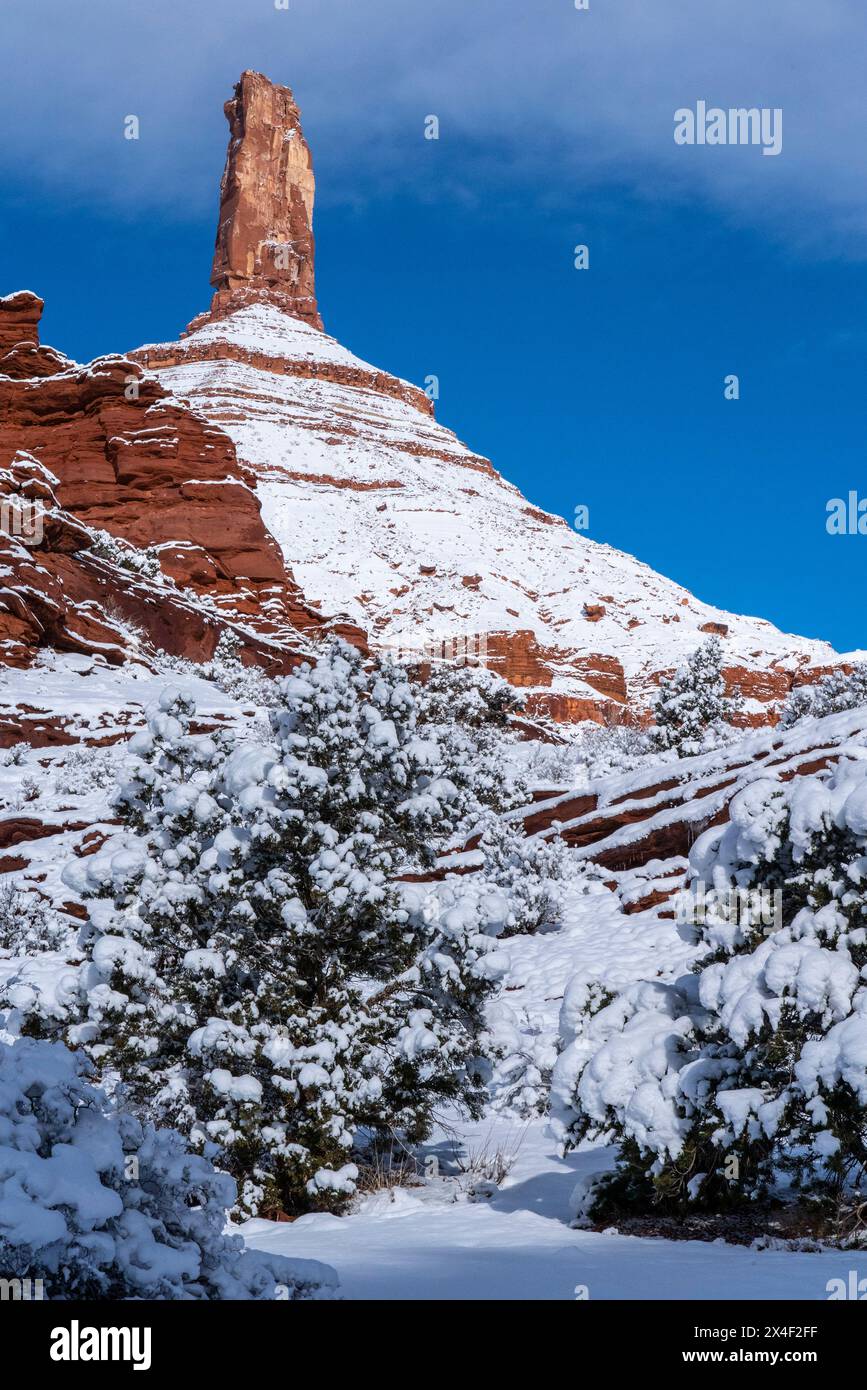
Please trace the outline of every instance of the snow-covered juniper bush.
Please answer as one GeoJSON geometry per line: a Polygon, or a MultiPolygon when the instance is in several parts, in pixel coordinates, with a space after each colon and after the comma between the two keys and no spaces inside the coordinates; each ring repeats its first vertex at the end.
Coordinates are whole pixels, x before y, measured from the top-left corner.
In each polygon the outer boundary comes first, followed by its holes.
{"type": "Polygon", "coordinates": [[[145,731],[129,745],[137,761],[114,801],[129,831],[66,870],[67,881],[90,900],[90,919],[82,940],[87,955],[58,1006],[15,994],[26,1032],[60,1036],[91,1054],[105,1077],[118,1077],[130,1102],[145,1116],[172,1124],[227,1167],[239,1181],[241,1210],[293,1212],[341,1203],[354,1187],[353,1148],[367,1136],[398,1133],[413,1143],[428,1133],[436,1103],[451,1100],[476,1113],[483,1093],[475,1056],[483,1002],[491,988],[485,959],[496,943],[478,929],[476,916],[407,907],[394,879],[452,831],[473,797],[454,783],[439,745],[416,730],[416,700],[403,672],[387,663],[367,671],[357,651],[337,642],[281,683],[268,744],[191,734],[192,702],[179,690],[166,690],[145,731]]]}
{"type": "Polygon", "coordinates": [[[522,709],[522,697],[507,681],[485,668],[440,664],[433,667],[427,679],[415,686],[418,729],[436,742],[449,769],[449,775],[461,795],[466,819],[481,805],[500,812],[528,803],[529,795],[526,783],[503,763],[503,742],[512,716],[522,709]]]}
{"type": "Polygon", "coordinates": [[[740,695],[727,695],[722,669],[723,648],[718,636],[712,636],[690,656],[685,665],[677,669],[672,676],[661,680],[654,708],[655,725],[650,732],[651,743],[659,752],[673,750],[680,758],[695,755],[724,743],[733,735],[732,722],[743,703],[740,695]]]}
{"type": "Polygon", "coordinates": [[[58,1043],[21,1038],[11,1044],[0,1041],[0,1279],[41,1281],[41,1295],[50,1300],[87,1299],[300,1299],[331,1297],[336,1280],[333,1270],[314,1261],[294,1260],[245,1249],[241,1236],[225,1234],[227,1213],[234,1200],[235,1183],[203,1156],[192,1153],[179,1133],[153,1126],[116,1107],[92,1081],[92,1069],[80,1052],[74,1053],[58,1043]]]}
{"type": "Polygon", "coordinates": [[[0,955],[21,955],[60,948],[70,931],[49,903],[37,893],[16,887],[14,881],[6,880],[0,884],[0,955]]]}
{"type": "Polygon", "coordinates": [[[193,672],[212,682],[221,690],[238,700],[249,700],[255,704],[270,706],[278,700],[276,685],[256,664],[245,665],[242,659],[242,645],[239,632],[224,627],[211,660],[192,667],[193,672]]]}
{"type": "Polygon", "coordinates": [[[691,972],[671,982],[641,981],[579,1021],[557,1063],[553,1088],[555,1123],[567,1147],[588,1135],[608,1134],[623,1144],[619,1172],[598,1190],[596,1211],[695,1207],[715,1210],[797,1195],[828,1213],[840,1234],[863,1241],[867,1181],[867,762],[855,760],[819,775],[780,782],[762,777],[733,799],[728,825],[708,830],[696,843],[691,858],[694,877],[709,886],[696,936],[697,959],[691,972]],[[771,927],[756,894],[781,893],[782,920],[771,927]],[[740,897],[741,911],[731,911],[732,888],[754,890],[740,897]]]}
{"type": "Polygon", "coordinates": [[[546,922],[555,920],[561,893],[567,884],[581,877],[581,871],[569,849],[558,836],[549,840],[526,836],[521,827],[488,811],[480,821],[478,849],[482,857],[481,878],[499,891],[507,905],[507,914],[498,935],[502,937],[535,932],[546,922]]]}
{"type": "Polygon", "coordinates": [[[92,553],[122,568],[151,579],[159,577],[162,573],[158,549],[153,546],[139,547],[106,531],[97,529],[92,532],[93,540],[91,548],[92,553]]]}
{"type": "Polygon", "coordinates": [[[814,684],[797,686],[790,693],[781,710],[780,723],[783,728],[790,728],[806,717],[818,718],[867,705],[867,665],[857,664],[848,673],[842,669],[830,672],[814,684]]]}

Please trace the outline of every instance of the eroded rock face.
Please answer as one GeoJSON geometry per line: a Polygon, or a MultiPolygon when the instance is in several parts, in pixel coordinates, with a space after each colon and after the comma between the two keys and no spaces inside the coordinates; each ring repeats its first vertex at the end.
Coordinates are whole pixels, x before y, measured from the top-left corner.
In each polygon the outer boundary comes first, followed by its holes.
{"type": "Polygon", "coordinates": [[[315,294],[312,220],[315,188],[311,154],[301,128],[300,114],[290,89],[272,83],[260,73],[245,71],[224,109],[230,128],[230,139],[221,187],[220,211],[211,281],[216,290],[211,311],[216,318],[260,298],[321,329],[315,294]]]}
{"type": "Polygon", "coordinates": [[[82,653],[98,647],[107,661],[115,664],[123,661],[123,638],[115,625],[101,615],[96,602],[97,586],[85,593],[77,582],[76,555],[93,544],[89,530],[59,508],[54,490],[57,479],[32,456],[19,453],[0,472],[0,491],[6,511],[0,534],[0,563],[5,577],[0,602],[0,659],[7,665],[26,666],[40,647],[82,653]]]}
{"type": "Polygon", "coordinates": [[[39,346],[39,324],[44,304],[43,300],[30,291],[20,291],[0,299],[0,374],[19,379],[48,376],[62,369],[65,359],[52,348],[39,346]]]}
{"type": "Polygon", "coordinates": [[[361,634],[349,624],[331,624],[303,598],[274,541],[263,524],[251,475],[239,465],[229,436],[175,399],[137,363],[119,357],[104,357],[84,367],[39,344],[38,323],[43,301],[25,291],[0,300],[0,473],[0,497],[6,510],[0,530],[0,557],[5,573],[0,605],[0,661],[25,667],[42,646],[85,654],[97,651],[109,662],[121,662],[136,631],[163,650],[199,661],[210,657],[225,626],[235,627],[248,659],[273,671],[289,669],[307,638],[328,627],[362,643],[361,634]],[[128,543],[137,550],[111,548],[101,533],[128,543]]]}
{"type": "Polygon", "coordinates": [[[39,342],[38,327],[44,305],[43,301],[30,291],[19,291],[0,299],[0,360],[18,345],[28,343],[38,346],[39,342]]]}

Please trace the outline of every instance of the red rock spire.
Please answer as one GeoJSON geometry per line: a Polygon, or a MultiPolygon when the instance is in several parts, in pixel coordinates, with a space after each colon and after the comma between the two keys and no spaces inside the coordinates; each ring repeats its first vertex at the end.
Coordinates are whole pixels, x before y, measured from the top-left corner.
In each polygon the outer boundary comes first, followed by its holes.
{"type": "Polygon", "coordinates": [[[211,283],[216,288],[210,314],[221,317],[244,304],[263,300],[321,329],[315,294],[312,220],[315,185],[310,151],[301,128],[300,113],[289,88],[273,84],[262,74],[245,70],[224,110],[230,126],[230,138],[221,188],[220,210],[211,283]]]}

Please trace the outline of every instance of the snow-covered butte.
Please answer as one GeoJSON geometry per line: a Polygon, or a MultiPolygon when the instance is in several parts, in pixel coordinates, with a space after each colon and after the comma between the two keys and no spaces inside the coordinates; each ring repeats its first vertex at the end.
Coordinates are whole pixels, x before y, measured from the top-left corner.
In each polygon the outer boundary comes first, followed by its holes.
{"type": "MultiPolygon", "coordinates": [[[[765,723],[769,706],[816,668],[827,668],[841,660],[829,644],[782,633],[763,619],[735,615],[708,605],[636,559],[575,531],[563,519],[538,509],[487,461],[434,419],[432,403],[421,389],[363,361],[322,331],[293,297],[297,281],[278,278],[280,240],[264,238],[259,222],[248,231],[249,208],[262,200],[261,188],[286,191],[287,172],[271,124],[283,109],[292,111],[288,131],[301,131],[292,99],[264,101],[261,74],[245,74],[227,111],[246,101],[242,138],[231,140],[222,188],[218,247],[231,240],[238,265],[253,267],[249,275],[219,280],[211,312],[200,315],[178,341],[144,346],[130,355],[156,373],[164,386],[230,435],[241,462],[255,474],[264,522],[278,542],[306,599],[330,613],[345,613],[377,643],[411,651],[470,640],[472,653],[486,649],[488,662],[530,693],[532,706],[561,719],[601,718],[610,704],[647,708],[659,674],[680,664],[711,631],[724,639],[727,678],[745,690],[747,722],[765,723]]],[[[312,172],[304,162],[304,185],[294,203],[304,231],[301,277],[313,292],[312,172]]]]}
{"type": "Polygon", "coordinates": [[[646,703],[658,673],[678,665],[711,630],[724,635],[727,669],[749,695],[748,714],[758,721],[768,700],[779,699],[805,667],[829,667],[839,659],[829,644],[784,634],[764,620],[735,615],[706,604],[636,559],[572,530],[563,519],[541,511],[429,413],[423,393],[355,357],[330,337],[268,303],[246,305],[224,318],[204,322],[176,343],[146,346],[131,355],[153,370],[164,385],[231,436],[240,460],[255,473],[264,521],[277,540],[307,600],[332,613],[345,612],[377,642],[411,650],[432,642],[484,636],[492,663],[535,696],[534,703],[562,718],[588,717],[606,701],[646,703]]]}

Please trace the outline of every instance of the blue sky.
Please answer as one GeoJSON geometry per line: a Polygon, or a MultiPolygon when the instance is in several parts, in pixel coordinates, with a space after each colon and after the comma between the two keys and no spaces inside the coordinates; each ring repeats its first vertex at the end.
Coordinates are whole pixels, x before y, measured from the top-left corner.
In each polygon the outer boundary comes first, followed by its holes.
{"type": "Polygon", "coordinates": [[[0,231],[1,292],[30,287],[46,298],[43,338],[80,359],[175,335],[207,302],[219,179],[227,138],[221,106],[243,67],[255,67],[294,87],[317,171],[317,280],[325,327],[361,356],[418,382],[433,372],[441,381],[438,415],[539,504],[570,518],[578,503],[590,505],[590,536],[630,551],[707,600],[849,648],[867,646],[862,599],[867,537],[826,535],[825,503],[854,489],[867,498],[867,140],[867,96],[861,74],[867,42],[867,15],[856,1],[732,0],[723,14],[669,0],[591,0],[589,12],[576,12],[572,0],[438,0],[292,0],[282,13],[269,0],[115,3],[37,0],[0,16],[0,49],[7,57],[0,164],[5,196],[0,231]],[[678,148],[672,138],[674,110],[702,99],[717,105],[781,106],[785,139],[777,159],[752,148],[678,148]],[[141,141],[122,140],[123,117],[140,115],[141,141]],[[439,114],[441,140],[423,140],[424,117],[439,114]],[[573,269],[575,244],[590,245],[590,270],[573,269]],[[742,397],[725,401],[723,378],[737,372],[742,397]]]}

